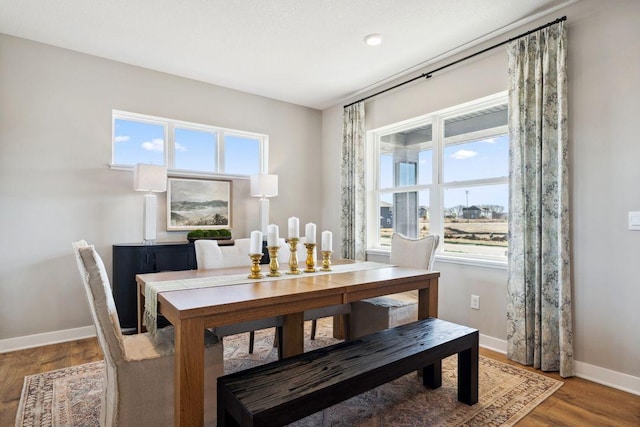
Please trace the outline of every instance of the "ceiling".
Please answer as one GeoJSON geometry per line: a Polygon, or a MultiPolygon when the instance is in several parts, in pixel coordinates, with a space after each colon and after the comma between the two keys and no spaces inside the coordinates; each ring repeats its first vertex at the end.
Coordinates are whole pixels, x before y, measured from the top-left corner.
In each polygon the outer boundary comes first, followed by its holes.
{"type": "Polygon", "coordinates": [[[0,32],[113,60],[313,108],[322,109],[344,101],[460,50],[472,46],[553,11],[576,0],[182,0],[0,0],[0,32]],[[384,40],[379,47],[364,45],[363,39],[369,33],[382,33],[384,40]]]}

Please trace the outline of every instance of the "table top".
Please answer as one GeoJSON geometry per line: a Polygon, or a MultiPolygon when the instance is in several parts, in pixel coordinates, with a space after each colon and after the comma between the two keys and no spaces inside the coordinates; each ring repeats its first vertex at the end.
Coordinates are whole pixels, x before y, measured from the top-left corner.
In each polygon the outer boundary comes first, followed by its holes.
{"type": "MultiPolygon", "coordinates": [[[[429,286],[428,279],[439,277],[440,272],[390,266],[388,267],[319,275],[308,273],[282,279],[266,281],[247,279],[247,283],[223,286],[160,292],[157,299],[160,304],[168,304],[180,313],[180,318],[200,316],[209,311],[218,315],[225,313],[285,304],[290,302],[306,300],[305,309],[326,306],[326,298],[333,299],[335,304],[346,303],[373,296],[386,294],[380,289],[393,287],[392,293],[417,289],[415,282],[425,280],[424,288],[429,286]],[[406,289],[401,288],[406,283],[406,289]]],[[[199,278],[246,273],[247,267],[235,267],[222,269],[179,271],[143,274],[135,276],[143,293],[145,283],[199,278]]]]}

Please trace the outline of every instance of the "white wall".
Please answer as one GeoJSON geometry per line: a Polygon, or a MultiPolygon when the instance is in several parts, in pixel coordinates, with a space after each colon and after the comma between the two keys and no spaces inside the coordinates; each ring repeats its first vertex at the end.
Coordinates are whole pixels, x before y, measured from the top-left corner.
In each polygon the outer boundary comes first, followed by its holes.
{"type": "MultiPolygon", "coordinates": [[[[640,319],[640,232],[627,230],[627,215],[629,210],[640,210],[640,168],[636,167],[640,154],[637,126],[640,92],[640,3],[636,0],[620,0],[609,2],[584,0],[539,20],[485,45],[460,54],[464,56],[564,15],[568,18],[569,125],[570,143],[573,286],[575,358],[580,370],[587,364],[602,373],[611,370],[624,379],[629,379],[636,392],[640,392],[640,335],[637,331],[640,319]]],[[[507,57],[503,47],[435,75],[376,97],[364,104],[368,130],[499,92],[507,89],[507,57]]],[[[435,261],[434,268],[441,271],[439,306],[440,317],[477,327],[483,335],[502,341],[506,340],[506,270],[460,265],[435,261]],[[481,309],[477,311],[468,308],[471,293],[480,295],[481,309]]],[[[342,104],[323,111],[324,206],[340,206],[334,167],[340,162],[342,104]]],[[[339,229],[339,211],[324,209],[325,227],[339,229]]],[[[450,62],[458,57],[425,68],[425,72],[450,62]]]]}
{"type": "MultiPolygon", "coordinates": [[[[321,166],[317,160],[321,155],[321,115],[318,111],[28,41],[0,34],[0,262],[0,340],[88,326],[92,324],[71,248],[71,241],[85,239],[96,246],[111,272],[111,244],[142,241],[142,194],[133,191],[132,172],[110,170],[107,165],[111,158],[111,110],[115,109],[268,134],[270,139],[270,173],[279,174],[280,196],[271,199],[271,220],[285,230],[288,216],[298,216],[302,224],[311,221],[321,224],[321,166]]],[[[259,228],[257,199],[249,197],[248,180],[234,180],[233,185],[233,233],[235,237],[247,237],[252,229],[259,228]]],[[[165,196],[159,195],[158,241],[186,241],[184,232],[166,232],[165,196]]]]}

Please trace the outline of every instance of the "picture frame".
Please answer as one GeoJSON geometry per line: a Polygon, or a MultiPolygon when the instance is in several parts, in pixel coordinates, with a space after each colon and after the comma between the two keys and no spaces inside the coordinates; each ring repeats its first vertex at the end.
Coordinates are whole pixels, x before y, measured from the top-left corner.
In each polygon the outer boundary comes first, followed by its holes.
{"type": "Polygon", "coordinates": [[[230,229],[232,214],[231,209],[232,203],[231,180],[181,178],[168,178],[167,193],[167,231],[224,229],[230,229]]]}

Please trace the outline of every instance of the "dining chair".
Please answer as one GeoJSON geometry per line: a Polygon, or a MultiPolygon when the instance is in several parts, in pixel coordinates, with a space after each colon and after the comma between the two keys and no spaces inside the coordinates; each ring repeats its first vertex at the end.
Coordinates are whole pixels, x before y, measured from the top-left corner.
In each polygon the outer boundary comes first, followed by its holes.
{"type": "MultiPolygon", "coordinates": [[[[235,239],[234,244],[227,246],[219,246],[216,240],[196,240],[194,244],[196,253],[196,258],[197,268],[201,270],[232,267],[247,266],[247,274],[251,263],[249,255],[250,247],[250,239],[244,238],[242,239],[235,239]]],[[[275,327],[274,346],[279,347],[279,356],[281,356],[280,347],[278,344],[281,338],[282,316],[275,316],[263,319],[246,321],[227,325],[219,326],[210,329],[213,333],[221,339],[226,336],[249,332],[249,353],[253,353],[255,337],[255,331],[275,327]]],[[[283,244],[285,239],[281,239],[283,244]]]]}
{"type": "MultiPolygon", "coordinates": [[[[94,247],[81,240],[72,244],[81,278],[84,286],[99,342],[105,358],[100,413],[100,426],[171,426],[174,421],[174,326],[159,329],[156,338],[147,333],[128,335],[122,334],[109,280],[102,260],[94,247]]],[[[223,375],[223,349],[218,337],[207,331],[202,331],[205,335],[205,425],[215,426],[216,422],[216,388],[217,378],[223,375]]]]}
{"type": "MultiPolygon", "coordinates": [[[[381,330],[418,320],[418,291],[410,291],[362,300],[351,303],[351,337],[355,338],[381,330]]],[[[430,235],[416,239],[409,238],[399,233],[393,233],[391,241],[390,263],[395,266],[432,270],[435,250],[439,242],[439,235],[430,235]]]]}

